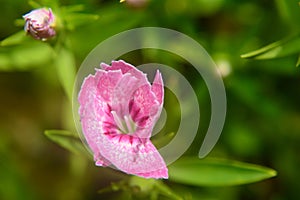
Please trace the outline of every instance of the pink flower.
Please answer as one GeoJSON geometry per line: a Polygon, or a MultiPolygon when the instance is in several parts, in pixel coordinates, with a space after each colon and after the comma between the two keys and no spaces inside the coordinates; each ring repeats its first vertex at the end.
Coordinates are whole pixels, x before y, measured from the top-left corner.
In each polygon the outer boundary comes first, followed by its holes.
{"type": "Polygon", "coordinates": [[[83,82],[79,96],[79,100],[80,106],[79,111],[83,133],[88,144],[94,155],[94,159],[97,166],[107,166],[112,164],[120,170],[127,173],[147,178],[168,178],[168,171],[165,162],[155,147],[150,140],[152,130],[160,115],[163,105],[164,91],[161,73],[157,71],[153,84],[151,85],[147,79],[146,75],[131,65],[121,60],[122,61],[113,61],[111,66],[101,63],[102,69],[96,69],[96,74],[88,76],[83,82]]]}
{"type": "Polygon", "coordinates": [[[24,30],[36,39],[43,40],[45,40],[49,38],[54,36],[56,33],[54,28],[55,24],[55,17],[53,14],[51,9],[42,8],[40,9],[36,9],[25,15],[22,17],[25,19],[25,23],[24,30]]]}

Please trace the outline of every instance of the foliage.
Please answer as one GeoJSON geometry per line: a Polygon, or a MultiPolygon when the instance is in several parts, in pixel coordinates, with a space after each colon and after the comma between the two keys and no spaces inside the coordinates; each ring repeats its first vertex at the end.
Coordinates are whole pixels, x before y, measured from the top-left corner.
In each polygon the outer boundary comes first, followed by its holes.
{"type": "MultiPolygon", "coordinates": [[[[46,0],[25,2],[19,0],[2,2],[1,13],[3,21],[0,25],[0,87],[1,91],[0,108],[0,196],[9,199],[100,199],[104,197],[108,199],[242,199],[299,199],[299,150],[300,113],[298,89],[299,81],[299,69],[293,66],[300,66],[300,25],[300,8],[298,0],[282,1],[270,1],[178,0],[150,0],[141,6],[137,6],[127,1],[121,3],[117,0],[95,1],[71,0],[64,2],[46,0]],[[95,167],[75,130],[70,110],[75,74],[87,54],[101,41],[124,30],[144,26],[154,26],[170,28],[185,33],[203,45],[223,72],[228,101],[228,110],[226,124],[219,142],[209,157],[202,160],[195,158],[210,119],[210,107],[209,94],[202,80],[195,76],[188,63],[183,59],[158,50],[147,50],[131,52],[121,57],[133,63],[158,62],[170,65],[187,77],[196,91],[201,110],[200,130],[195,141],[182,158],[169,166],[170,180],[143,179],[125,175],[117,171],[95,167]],[[57,28],[58,32],[56,37],[45,42],[35,40],[24,33],[22,15],[35,8],[51,7],[58,16],[57,28]],[[45,135],[40,134],[48,128],[63,129],[45,131],[45,135]],[[60,146],[74,153],[69,153],[58,146],[60,146]],[[278,170],[278,176],[269,180],[264,180],[276,176],[278,170]],[[58,144],[51,143],[47,138],[58,144]],[[232,161],[241,160],[246,162],[232,161]]],[[[164,137],[155,137],[153,143],[158,146],[163,146],[173,138],[180,115],[176,101],[167,90],[165,102],[166,108],[169,113],[167,124],[162,130],[164,137]]]]}

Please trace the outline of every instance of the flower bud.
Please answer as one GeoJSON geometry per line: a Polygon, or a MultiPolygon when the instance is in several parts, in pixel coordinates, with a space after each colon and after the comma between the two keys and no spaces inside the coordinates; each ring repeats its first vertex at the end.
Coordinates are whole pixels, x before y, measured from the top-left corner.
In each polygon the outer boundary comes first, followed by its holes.
{"type": "Polygon", "coordinates": [[[142,8],[146,6],[148,4],[149,0],[122,0],[120,1],[121,3],[124,2],[129,6],[135,8],[142,8]]]}
{"type": "Polygon", "coordinates": [[[45,41],[49,38],[53,37],[56,33],[54,28],[55,26],[55,17],[51,9],[41,8],[40,9],[36,9],[24,15],[23,18],[25,19],[25,23],[24,30],[29,34],[36,39],[45,41]]]}

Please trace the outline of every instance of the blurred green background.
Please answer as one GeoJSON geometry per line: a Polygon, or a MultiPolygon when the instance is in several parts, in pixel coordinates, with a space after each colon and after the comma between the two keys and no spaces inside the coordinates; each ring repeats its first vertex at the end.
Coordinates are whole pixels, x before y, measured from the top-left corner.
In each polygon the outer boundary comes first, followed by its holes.
{"type": "MultiPolygon", "coordinates": [[[[226,89],[228,102],[226,123],[220,139],[210,156],[234,159],[270,167],[278,171],[278,176],[269,180],[240,186],[224,187],[198,187],[183,185],[165,181],[168,186],[183,195],[185,199],[223,199],[227,200],[242,199],[270,199],[274,200],[293,199],[300,199],[300,172],[300,97],[299,92],[300,72],[296,65],[299,54],[299,42],[292,47],[296,50],[280,58],[261,60],[244,59],[240,56],[286,37],[300,33],[300,7],[297,0],[151,0],[147,3],[138,6],[133,3],[120,3],[116,0],[104,1],[98,0],[67,0],[60,3],[64,5],[84,4],[85,12],[99,15],[99,19],[88,22],[73,31],[67,32],[77,69],[90,51],[101,41],[122,31],[136,27],[151,26],[165,27],[179,31],[195,39],[204,47],[224,73],[224,82],[226,89]]],[[[12,200],[17,199],[101,199],[101,195],[97,194],[98,190],[126,177],[123,173],[110,169],[95,167],[93,162],[80,155],[74,155],[50,141],[43,133],[45,129],[65,129],[74,131],[70,102],[64,92],[51,60],[51,51],[45,46],[41,47],[35,41],[30,50],[19,47],[1,47],[0,53],[0,199],[12,200]]],[[[190,80],[199,98],[201,113],[201,125],[196,141],[186,154],[197,155],[201,141],[206,131],[210,117],[210,104],[209,97],[204,81],[197,79],[184,61],[159,51],[146,50],[142,52],[133,52],[124,56],[128,62],[136,65],[151,61],[167,64],[179,70],[190,80]]],[[[15,24],[15,20],[32,9],[26,1],[20,0],[10,1],[0,0],[0,41],[24,28],[15,24]]],[[[174,100],[166,98],[165,106],[172,106],[174,100]]],[[[116,198],[113,194],[108,194],[111,199],[116,198]]],[[[174,113],[172,115],[175,121],[178,116],[174,113]]],[[[176,127],[175,123],[168,128],[176,127]]]]}

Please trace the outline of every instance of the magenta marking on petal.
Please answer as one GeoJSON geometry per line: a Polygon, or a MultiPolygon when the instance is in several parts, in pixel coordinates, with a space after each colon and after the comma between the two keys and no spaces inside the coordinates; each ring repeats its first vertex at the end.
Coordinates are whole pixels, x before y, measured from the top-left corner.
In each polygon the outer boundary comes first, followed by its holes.
{"type": "Polygon", "coordinates": [[[133,120],[137,123],[138,126],[136,134],[137,137],[146,138],[150,138],[152,130],[160,114],[161,110],[159,103],[154,94],[151,90],[151,88],[150,84],[146,84],[148,85],[144,85],[138,89],[135,93],[133,101],[132,110],[134,111],[138,111],[137,115],[135,112],[131,112],[133,120]]]}
{"type": "Polygon", "coordinates": [[[155,147],[153,145],[150,140],[144,140],[128,135],[118,135],[113,138],[103,137],[99,141],[98,146],[100,151],[102,155],[109,159],[109,161],[119,169],[127,173],[146,177],[144,176],[155,178],[167,178],[166,173],[167,169],[165,164],[162,158],[155,147]],[[165,173],[155,173],[161,170],[165,173]]]}
{"type": "Polygon", "coordinates": [[[138,121],[137,119],[139,115],[140,111],[140,108],[135,105],[133,99],[132,99],[129,104],[129,112],[131,116],[134,121],[138,121]]]}
{"type": "Polygon", "coordinates": [[[139,126],[141,127],[145,127],[147,125],[147,121],[149,118],[149,116],[143,116],[142,118],[138,119],[137,120],[139,126]]]}
{"type": "Polygon", "coordinates": [[[158,104],[155,96],[151,91],[150,84],[146,84],[148,85],[144,85],[138,88],[134,95],[134,103],[135,103],[137,107],[141,109],[140,112],[141,115],[152,115],[156,113],[157,111],[158,104]]]}

